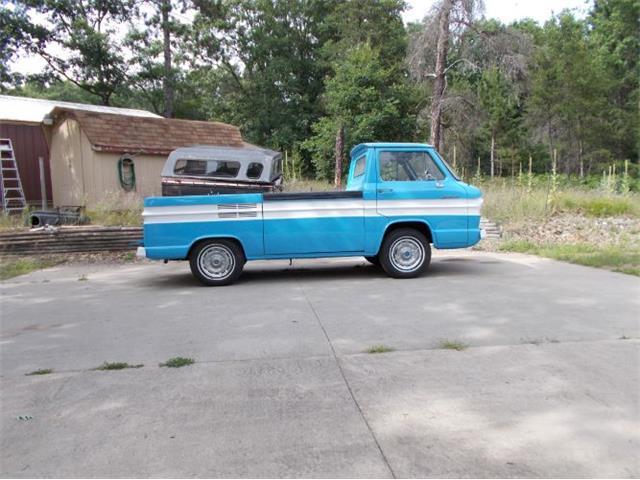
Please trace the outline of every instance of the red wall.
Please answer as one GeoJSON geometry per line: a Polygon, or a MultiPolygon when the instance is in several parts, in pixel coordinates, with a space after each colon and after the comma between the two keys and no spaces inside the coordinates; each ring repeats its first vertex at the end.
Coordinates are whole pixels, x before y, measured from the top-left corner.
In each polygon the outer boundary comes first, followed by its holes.
{"type": "Polygon", "coordinates": [[[52,206],[52,195],[51,176],[48,146],[41,126],[0,123],[0,138],[11,138],[25,195],[28,203],[41,206],[40,170],[38,157],[43,157],[45,165],[45,177],[48,202],[48,206],[52,206]]]}

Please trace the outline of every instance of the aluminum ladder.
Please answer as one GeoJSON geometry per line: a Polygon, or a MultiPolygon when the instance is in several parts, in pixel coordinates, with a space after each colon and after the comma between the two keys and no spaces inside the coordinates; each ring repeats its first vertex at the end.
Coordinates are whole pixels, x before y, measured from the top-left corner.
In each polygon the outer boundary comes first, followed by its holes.
{"type": "Polygon", "coordinates": [[[22,212],[27,205],[11,140],[7,138],[0,138],[0,184],[4,213],[9,214],[15,212],[22,212]]]}

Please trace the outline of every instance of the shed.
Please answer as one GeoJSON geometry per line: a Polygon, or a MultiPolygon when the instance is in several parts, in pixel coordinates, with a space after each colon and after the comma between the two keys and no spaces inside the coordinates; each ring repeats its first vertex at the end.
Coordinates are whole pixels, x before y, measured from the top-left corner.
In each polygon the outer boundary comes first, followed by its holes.
{"type": "Polygon", "coordinates": [[[161,171],[168,154],[176,148],[197,144],[237,147],[245,146],[238,128],[224,123],[170,119],[166,119],[147,111],[70,103],[0,95],[0,137],[12,138],[27,201],[38,205],[41,200],[40,175],[37,157],[45,157],[47,197],[56,206],[83,206],[90,207],[128,190],[120,183],[119,160],[126,160],[129,173],[135,172],[135,193],[141,196],[161,195],[161,171]]]}
{"type": "Polygon", "coordinates": [[[50,141],[53,200],[55,205],[82,205],[90,207],[112,195],[125,190],[120,182],[118,163],[122,159],[128,159],[132,161],[136,181],[135,190],[140,196],[161,195],[161,172],[168,154],[176,148],[196,144],[242,147],[243,141],[238,128],[225,123],[158,118],[147,118],[86,111],[57,107],[50,113],[54,119],[50,141]]]}
{"type": "Polygon", "coordinates": [[[49,115],[54,108],[59,107],[70,108],[88,111],[130,115],[139,117],[162,118],[148,111],[132,109],[125,109],[68,102],[0,95],[0,138],[9,138],[12,142],[26,199],[29,204],[38,205],[42,203],[42,194],[39,159],[43,159],[45,186],[47,202],[50,205],[53,198],[49,149],[47,135],[49,128],[46,124],[49,120],[49,115]]]}

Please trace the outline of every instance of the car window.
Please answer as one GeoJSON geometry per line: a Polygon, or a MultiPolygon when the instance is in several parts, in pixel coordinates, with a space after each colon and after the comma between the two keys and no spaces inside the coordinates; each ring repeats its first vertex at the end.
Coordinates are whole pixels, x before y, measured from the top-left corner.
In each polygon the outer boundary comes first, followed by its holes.
{"type": "Polygon", "coordinates": [[[248,178],[254,179],[258,179],[262,175],[263,169],[264,168],[263,164],[255,162],[253,162],[248,165],[246,174],[248,178]]]}
{"type": "Polygon", "coordinates": [[[272,173],[271,178],[275,178],[280,175],[281,175],[282,171],[282,157],[283,156],[279,155],[274,159],[272,161],[272,173]]]}
{"type": "Polygon", "coordinates": [[[444,175],[427,152],[387,151],[382,151],[379,157],[379,170],[380,176],[383,181],[410,181],[433,180],[440,180],[444,179],[444,175]]]}
{"type": "Polygon", "coordinates": [[[356,160],[356,163],[354,169],[354,178],[362,176],[365,172],[366,161],[366,157],[363,155],[356,160]]]}
{"type": "Polygon", "coordinates": [[[211,160],[187,159],[180,159],[176,161],[173,173],[183,175],[204,176],[230,178],[236,178],[240,169],[240,163],[235,161],[211,160]]]}

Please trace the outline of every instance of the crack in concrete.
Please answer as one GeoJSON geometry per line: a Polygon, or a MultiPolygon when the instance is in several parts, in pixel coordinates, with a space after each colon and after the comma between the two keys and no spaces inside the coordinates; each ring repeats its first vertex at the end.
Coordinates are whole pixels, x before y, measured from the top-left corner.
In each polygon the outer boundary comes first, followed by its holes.
{"type": "Polygon", "coordinates": [[[307,295],[304,289],[300,283],[296,282],[309,307],[313,314],[319,326],[322,331],[329,346],[338,369],[351,398],[355,405],[377,448],[383,461],[388,469],[392,478],[397,478],[395,473],[376,436],[363,411],[354,394],[345,374],[333,344],[321,320],[319,315],[307,295]]]}

